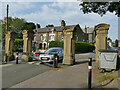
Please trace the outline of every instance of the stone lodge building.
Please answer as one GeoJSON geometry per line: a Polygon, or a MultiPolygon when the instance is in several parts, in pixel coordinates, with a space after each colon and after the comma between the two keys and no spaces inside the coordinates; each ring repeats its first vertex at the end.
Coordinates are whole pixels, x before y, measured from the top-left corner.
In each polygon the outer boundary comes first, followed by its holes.
{"type": "MultiPolygon", "coordinates": [[[[63,27],[66,27],[66,24],[64,20],[61,21],[61,26],[49,27],[41,28],[37,28],[37,25],[36,28],[34,31],[35,33],[33,44],[35,48],[36,46],[36,49],[47,49],[45,48],[49,47],[49,42],[52,41],[56,41],[54,40],[60,41],[64,41],[64,36],[63,27]]],[[[93,35],[94,37],[93,32],[95,30],[91,30],[94,28],[90,29],[86,28],[82,30],[80,26],[79,25],[80,24],[75,25],[70,25],[68,26],[75,27],[75,31],[76,29],[75,34],[76,41],[81,42],[90,42],[88,41],[93,42],[93,35]],[[90,38],[92,39],[88,39],[88,37],[90,38]]]]}

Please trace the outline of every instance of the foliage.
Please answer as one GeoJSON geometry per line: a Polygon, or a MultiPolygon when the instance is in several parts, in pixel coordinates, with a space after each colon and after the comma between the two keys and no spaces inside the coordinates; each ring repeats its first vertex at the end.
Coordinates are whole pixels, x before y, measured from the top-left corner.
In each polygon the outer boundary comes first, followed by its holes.
{"type": "Polygon", "coordinates": [[[91,52],[95,49],[94,44],[90,43],[82,42],[76,42],[75,45],[75,51],[78,52],[91,52]]]}
{"type": "Polygon", "coordinates": [[[106,39],[112,41],[112,40],[109,36],[109,38],[106,39]]]}
{"type": "Polygon", "coordinates": [[[26,22],[24,19],[14,18],[13,17],[12,23],[11,21],[9,28],[10,26],[10,31],[15,31],[13,32],[19,33],[22,29],[23,31],[23,28],[26,22]]]}
{"type": "Polygon", "coordinates": [[[119,18],[120,16],[120,1],[118,2],[84,2],[80,4],[81,8],[80,8],[83,12],[84,14],[88,13],[86,14],[91,13],[93,13],[91,12],[97,13],[102,16],[108,12],[115,13],[115,16],[116,14],[119,18]]]}
{"type": "MultiPolygon", "coordinates": [[[[17,33],[17,37],[15,38],[21,38],[22,40],[22,32],[21,34],[22,30],[26,30],[24,29],[28,30],[32,30],[35,29],[35,24],[31,22],[29,22],[29,23],[24,20],[25,19],[18,18],[14,17],[16,18],[8,17],[8,31],[13,31],[17,33]]],[[[2,23],[2,38],[3,44],[5,42],[5,38],[6,24],[6,19],[5,17],[2,21],[1,19],[2,23]]]]}
{"type": "Polygon", "coordinates": [[[28,23],[27,21],[24,25],[23,29],[26,30],[32,30],[36,28],[35,24],[31,22],[28,23]]]}
{"type": "Polygon", "coordinates": [[[115,43],[115,47],[118,47],[118,40],[116,38],[115,43]]]}
{"type": "MultiPolygon", "coordinates": [[[[78,52],[92,52],[95,48],[93,43],[79,42],[75,42],[75,51],[78,52]]],[[[51,41],[49,44],[49,48],[55,47],[59,47],[64,48],[64,42],[56,41],[51,41]]]]}
{"type": "Polygon", "coordinates": [[[40,24],[37,24],[37,27],[40,28],[41,28],[40,24]]]}
{"type": "Polygon", "coordinates": [[[51,41],[49,44],[49,48],[55,47],[59,47],[64,48],[64,42],[56,41],[51,41]]]}
{"type": "Polygon", "coordinates": [[[108,80],[114,79],[114,77],[112,76],[107,75],[103,75],[101,76],[100,76],[97,78],[99,82],[100,83],[105,81],[108,80]]]}
{"type": "Polygon", "coordinates": [[[15,39],[14,42],[14,51],[19,50],[17,49],[22,48],[23,44],[23,39],[15,39]]]}
{"type": "Polygon", "coordinates": [[[48,25],[45,26],[47,27],[54,27],[54,25],[52,25],[48,24],[48,25]]]}

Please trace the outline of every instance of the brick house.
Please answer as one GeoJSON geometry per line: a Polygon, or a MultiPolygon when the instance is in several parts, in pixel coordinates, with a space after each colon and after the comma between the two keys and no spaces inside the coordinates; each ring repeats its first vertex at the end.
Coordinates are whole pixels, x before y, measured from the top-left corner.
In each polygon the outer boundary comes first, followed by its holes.
{"type": "MultiPolygon", "coordinates": [[[[66,25],[66,24],[64,20],[61,21],[61,26],[49,27],[41,28],[37,28],[33,31],[35,31],[34,42],[33,40],[34,46],[38,49],[47,49],[45,48],[49,47],[49,42],[51,41],[55,41],[55,40],[59,41],[63,41],[64,39],[64,33],[62,28],[67,26],[66,25]]],[[[75,35],[76,41],[81,42],[88,42],[88,34],[83,31],[85,30],[82,30],[79,24],[75,25],[70,25],[68,26],[75,27],[76,31],[75,30],[75,35]]]]}

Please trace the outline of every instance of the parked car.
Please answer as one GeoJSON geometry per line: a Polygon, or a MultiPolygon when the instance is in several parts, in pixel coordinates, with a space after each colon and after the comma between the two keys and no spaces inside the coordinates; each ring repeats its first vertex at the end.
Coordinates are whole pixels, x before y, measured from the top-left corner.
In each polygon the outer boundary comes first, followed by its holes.
{"type": "Polygon", "coordinates": [[[40,51],[36,51],[32,53],[34,56],[39,56],[40,55],[40,51]]]}
{"type": "Polygon", "coordinates": [[[108,48],[108,50],[117,50],[117,48],[115,47],[112,47],[108,48]]]}
{"type": "Polygon", "coordinates": [[[120,54],[120,48],[117,48],[118,54],[120,54]]]}
{"type": "Polygon", "coordinates": [[[117,50],[120,50],[120,48],[117,48],[117,50]]]}
{"type": "Polygon", "coordinates": [[[62,60],[63,58],[63,49],[61,48],[51,48],[47,50],[43,53],[45,54],[40,54],[39,59],[40,60],[42,60],[44,62],[53,62],[54,58],[54,54],[57,54],[58,56],[58,61],[62,60]]]}

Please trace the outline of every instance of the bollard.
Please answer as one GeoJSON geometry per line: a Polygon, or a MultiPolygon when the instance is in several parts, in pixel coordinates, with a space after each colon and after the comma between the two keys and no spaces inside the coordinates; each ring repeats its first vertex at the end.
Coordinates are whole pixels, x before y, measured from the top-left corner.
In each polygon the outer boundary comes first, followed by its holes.
{"type": "Polygon", "coordinates": [[[16,54],[16,64],[18,64],[18,51],[16,54]]]}
{"type": "Polygon", "coordinates": [[[58,60],[57,54],[54,54],[53,66],[55,68],[57,68],[57,64],[58,60]]]}
{"type": "Polygon", "coordinates": [[[118,90],[120,90],[120,76],[118,79],[118,90]]]}
{"type": "Polygon", "coordinates": [[[91,85],[92,77],[92,58],[89,58],[88,69],[88,89],[91,89],[91,85]]]}

